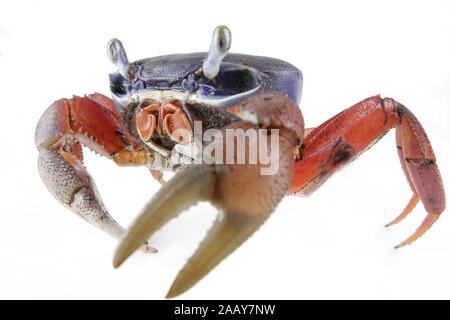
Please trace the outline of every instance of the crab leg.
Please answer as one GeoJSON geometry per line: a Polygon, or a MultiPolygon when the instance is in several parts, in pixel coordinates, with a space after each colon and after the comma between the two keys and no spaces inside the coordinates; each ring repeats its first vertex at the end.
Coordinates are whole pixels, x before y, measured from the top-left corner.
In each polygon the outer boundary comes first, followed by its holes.
{"type": "Polygon", "coordinates": [[[415,233],[395,248],[398,248],[411,243],[424,234],[439,217],[440,213],[445,209],[445,193],[436,160],[430,143],[424,130],[414,115],[405,107],[392,99],[376,96],[363,100],[350,108],[340,113],[312,131],[305,139],[301,151],[301,159],[296,162],[293,182],[289,192],[307,195],[311,193],[334,173],[339,169],[350,162],[376,142],[392,128],[396,128],[397,149],[402,167],[413,194],[412,198],[401,214],[388,225],[397,223],[409,214],[420,198],[428,214],[425,219],[415,233]]]}
{"type": "MultiPolygon", "coordinates": [[[[82,144],[102,155],[111,158],[120,165],[128,165],[148,163],[153,160],[153,155],[145,150],[139,150],[134,144],[132,139],[121,126],[111,101],[106,97],[99,94],[95,94],[87,97],[74,97],[70,99],[61,99],[52,104],[41,117],[36,129],[35,142],[39,151],[38,166],[40,175],[48,189],[58,201],[91,224],[117,239],[123,235],[124,229],[109,214],[102,201],[92,178],[84,166],[81,145],[82,144]]],[[[145,245],[141,248],[147,252],[155,252],[155,248],[145,245]]]]}
{"type": "Polygon", "coordinates": [[[159,170],[150,169],[150,172],[153,178],[157,181],[162,185],[166,183],[163,176],[164,176],[163,172],[159,170]]]}
{"type": "MultiPolygon", "coordinates": [[[[287,192],[292,178],[295,152],[300,138],[303,134],[303,120],[297,106],[284,95],[249,98],[246,103],[233,109],[234,113],[249,111],[256,116],[256,123],[237,121],[224,128],[222,132],[231,129],[260,130],[264,119],[265,126],[270,128],[272,124],[280,125],[278,116],[284,115],[273,111],[291,107],[296,114],[291,115],[292,122],[299,125],[296,132],[287,127],[280,128],[278,151],[271,141],[250,141],[246,139],[245,146],[247,160],[252,146],[267,147],[271,152],[278,152],[279,156],[275,158],[279,169],[275,175],[260,175],[263,164],[259,161],[254,164],[247,163],[237,164],[237,152],[233,152],[234,164],[195,165],[182,169],[170,180],[166,183],[143,210],[122,240],[117,249],[113,261],[114,268],[120,266],[137,248],[142,241],[149,238],[168,221],[199,201],[210,201],[219,211],[218,217],[197,250],[177,276],[167,296],[174,297],[186,291],[194,285],[253,234],[267,219],[287,192]],[[271,110],[267,116],[258,117],[260,110],[271,110]]],[[[228,145],[238,146],[236,137],[226,137],[221,151],[225,159],[228,145]]]]}
{"type": "Polygon", "coordinates": [[[420,197],[419,197],[412,181],[409,175],[407,167],[407,162],[406,162],[403,150],[403,143],[402,132],[401,128],[397,128],[396,133],[396,138],[397,150],[399,157],[402,169],[407,179],[409,185],[413,193],[413,194],[409,202],[402,212],[394,219],[385,226],[387,227],[396,224],[403,220],[408,215],[410,214],[420,200],[420,197]]]}

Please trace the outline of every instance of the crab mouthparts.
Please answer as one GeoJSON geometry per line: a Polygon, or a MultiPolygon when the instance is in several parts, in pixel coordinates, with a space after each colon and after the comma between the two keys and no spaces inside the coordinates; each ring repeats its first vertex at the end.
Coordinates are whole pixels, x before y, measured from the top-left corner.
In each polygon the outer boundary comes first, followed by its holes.
{"type": "Polygon", "coordinates": [[[183,109],[181,101],[173,101],[165,103],[155,102],[145,104],[137,109],[136,114],[136,127],[140,137],[144,143],[149,142],[154,135],[166,135],[170,137],[170,139],[179,144],[187,144],[193,141],[193,131],[191,123],[186,113],[183,109]]]}

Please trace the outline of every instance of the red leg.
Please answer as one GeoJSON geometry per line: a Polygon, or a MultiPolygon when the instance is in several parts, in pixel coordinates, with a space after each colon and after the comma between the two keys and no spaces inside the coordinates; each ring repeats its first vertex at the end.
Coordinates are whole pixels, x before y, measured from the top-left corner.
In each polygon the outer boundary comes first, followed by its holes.
{"type": "Polygon", "coordinates": [[[388,225],[396,224],[410,213],[420,198],[428,214],[422,224],[412,236],[396,247],[400,247],[411,243],[425,233],[438,218],[440,214],[445,208],[445,192],[432,148],[424,130],[413,114],[405,107],[392,99],[375,96],[362,101],[333,117],[320,126],[311,131],[305,139],[301,148],[300,158],[296,163],[290,193],[308,195],[314,191],[335,172],[354,159],[376,142],[392,128],[396,127],[397,137],[397,147],[402,167],[413,193],[413,197],[402,213],[388,225]]]}
{"type": "Polygon", "coordinates": [[[161,185],[164,185],[166,182],[163,177],[163,172],[159,170],[150,169],[150,172],[153,178],[158,181],[161,185]]]}
{"type": "MultiPolygon", "coordinates": [[[[123,235],[124,229],[108,213],[95,186],[95,183],[83,164],[81,144],[86,146],[100,154],[110,158],[120,165],[142,165],[152,161],[153,156],[149,151],[140,149],[138,145],[131,136],[127,133],[114,109],[112,101],[108,98],[99,94],[95,94],[88,97],[76,97],[58,100],[49,107],[42,116],[36,128],[35,142],[39,152],[38,166],[41,177],[49,190],[57,200],[90,223],[117,239],[123,235]]],[[[155,250],[146,245],[145,250],[151,252],[155,250]]]]}

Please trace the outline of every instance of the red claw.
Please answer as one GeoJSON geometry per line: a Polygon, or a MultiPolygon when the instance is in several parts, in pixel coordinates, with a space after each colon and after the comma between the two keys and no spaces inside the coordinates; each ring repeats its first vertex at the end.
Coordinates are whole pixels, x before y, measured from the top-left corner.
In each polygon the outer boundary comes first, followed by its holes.
{"type": "MultiPolygon", "coordinates": [[[[120,238],[123,234],[125,229],[116,222],[108,212],[102,201],[93,179],[83,164],[82,145],[87,147],[113,160],[120,165],[140,165],[151,164],[154,159],[153,155],[149,150],[143,149],[127,132],[114,108],[113,102],[109,98],[97,93],[84,97],[75,96],[71,99],[61,99],[52,104],[44,113],[38,123],[35,136],[35,142],[39,151],[38,166],[40,175],[48,189],[57,200],[90,223],[115,238],[120,238]]],[[[151,247],[145,242],[141,249],[146,252],[155,252],[155,249],[151,247]]]]}

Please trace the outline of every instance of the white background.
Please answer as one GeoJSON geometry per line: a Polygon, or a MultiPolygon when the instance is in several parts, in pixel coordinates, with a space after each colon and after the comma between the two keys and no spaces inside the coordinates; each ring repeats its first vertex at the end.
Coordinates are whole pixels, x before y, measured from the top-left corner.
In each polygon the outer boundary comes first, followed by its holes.
{"type": "MultiPolygon", "coordinates": [[[[34,128],[42,112],[56,99],[97,91],[108,94],[108,73],[115,71],[106,56],[106,42],[113,37],[121,38],[131,60],[164,54],[208,50],[213,28],[219,24],[228,24],[233,34],[232,51],[277,57],[291,62],[303,71],[305,81],[301,106],[307,126],[314,126],[366,97],[377,94],[393,97],[410,108],[421,121],[431,139],[446,187],[450,176],[449,125],[450,117],[450,1],[271,1],[136,1],[1,1],[0,6],[0,138],[0,298],[122,298],[159,299],[164,297],[178,271],[192,253],[214,218],[215,212],[208,204],[197,205],[154,236],[152,243],[161,251],[156,255],[135,254],[117,271],[111,267],[116,242],[59,205],[40,181],[36,167],[37,151],[34,146],[34,128]]],[[[388,230],[382,227],[403,209],[411,195],[397,158],[393,132],[308,198],[286,197],[265,225],[247,242],[181,298],[187,299],[244,298],[364,298],[450,298],[450,215],[448,210],[427,234],[411,246],[398,250],[392,248],[412,233],[426,214],[421,204],[406,221],[388,230]]],[[[119,168],[109,161],[86,151],[86,162],[111,213],[124,225],[128,225],[159,186],[144,168],[119,168]]]]}

